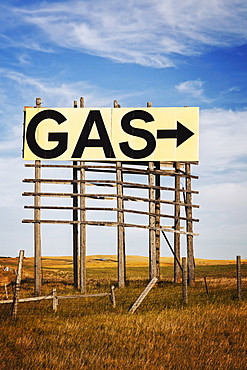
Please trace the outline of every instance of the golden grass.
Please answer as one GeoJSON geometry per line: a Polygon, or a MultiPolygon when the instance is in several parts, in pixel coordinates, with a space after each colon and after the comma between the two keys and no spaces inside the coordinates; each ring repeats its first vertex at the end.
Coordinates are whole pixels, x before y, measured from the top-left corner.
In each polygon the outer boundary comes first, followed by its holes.
{"type": "MultiPolygon", "coordinates": [[[[117,307],[114,311],[108,299],[94,300],[96,299],[62,301],[59,305],[57,313],[52,312],[51,303],[41,301],[40,306],[29,305],[19,307],[18,320],[14,323],[7,319],[0,318],[1,331],[0,342],[1,349],[0,356],[1,370],[13,370],[42,369],[57,370],[78,369],[99,370],[104,369],[137,370],[141,369],[148,370],[160,369],[165,370],[197,370],[247,370],[247,351],[246,347],[247,339],[246,323],[247,315],[247,303],[218,296],[211,300],[202,296],[202,288],[200,284],[190,289],[190,300],[187,307],[180,303],[180,285],[159,286],[152,290],[149,297],[133,316],[127,313],[129,305],[136,299],[139,293],[144,288],[144,284],[135,285],[116,291],[117,301],[117,307]]],[[[227,295],[232,293],[226,286],[227,295]]]]}
{"type": "MultiPolygon", "coordinates": [[[[236,297],[235,261],[226,264],[203,260],[198,261],[198,266],[195,285],[189,288],[187,305],[183,304],[181,298],[181,285],[172,283],[172,268],[170,259],[162,257],[162,282],[155,287],[137,310],[134,315],[128,314],[128,310],[146,286],[148,278],[148,257],[127,256],[128,287],[116,290],[117,308],[113,308],[108,297],[65,300],[59,301],[57,314],[52,311],[52,301],[42,301],[38,303],[19,303],[17,321],[13,322],[10,318],[11,307],[5,304],[0,306],[0,370],[27,370],[31,369],[64,370],[99,370],[104,369],[143,370],[247,370],[247,333],[246,329],[247,311],[247,265],[243,265],[243,300],[239,302],[236,297]],[[207,276],[208,295],[205,290],[204,276],[207,276]]],[[[42,289],[44,295],[49,294],[55,286],[59,295],[72,294],[77,293],[72,286],[72,257],[43,257],[42,261],[45,279],[42,289]]],[[[108,292],[111,284],[117,284],[116,256],[87,256],[87,284],[89,293],[108,292]]],[[[22,284],[20,297],[25,297],[33,294],[33,281],[27,278],[22,284]]],[[[24,258],[24,271],[31,274],[33,270],[33,258],[24,258]]],[[[17,259],[0,259],[0,265],[16,265],[17,259]]]]}
{"type": "MultiPolygon", "coordinates": [[[[72,268],[73,261],[71,256],[65,256],[57,257],[43,256],[42,259],[42,268],[47,269],[61,269],[72,268]]],[[[93,255],[91,256],[87,256],[87,268],[94,268],[115,267],[117,264],[117,255],[93,255]]],[[[133,256],[129,255],[131,256],[126,256],[126,267],[141,267],[148,266],[149,262],[149,258],[142,256],[133,256]]],[[[237,262],[234,260],[218,260],[202,259],[196,258],[194,263],[198,266],[225,265],[235,264],[237,262]]],[[[0,266],[13,266],[17,268],[18,258],[6,258],[0,257],[0,266]]],[[[161,257],[160,262],[161,266],[173,266],[173,257],[161,257]]],[[[34,257],[29,257],[24,259],[24,268],[30,269],[34,264],[34,257]]],[[[247,263],[247,260],[242,260],[242,264],[247,263]]]]}

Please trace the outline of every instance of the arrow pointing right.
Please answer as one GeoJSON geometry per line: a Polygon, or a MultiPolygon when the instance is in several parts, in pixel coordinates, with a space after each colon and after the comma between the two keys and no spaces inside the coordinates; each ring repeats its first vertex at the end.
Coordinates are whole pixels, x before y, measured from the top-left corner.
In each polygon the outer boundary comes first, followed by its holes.
{"type": "Polygon", "coordinates": [[[194,133],[182,124],[181,123],[177,121],[177,129],[165,129],[157,130],[157,139],[163,139],[176,138],[177,140],[177,147],[194,135],[194,133]]]}

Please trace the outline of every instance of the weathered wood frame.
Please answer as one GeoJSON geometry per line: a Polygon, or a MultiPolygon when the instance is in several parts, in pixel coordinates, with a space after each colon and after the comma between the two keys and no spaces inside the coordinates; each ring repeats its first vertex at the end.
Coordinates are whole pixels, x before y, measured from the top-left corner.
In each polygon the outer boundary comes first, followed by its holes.
{"type": "MultiPolygon", "coordinates": [[[[188,275],[188,283],[193,284],[194,276],[194,265],[193,236],[198,234],[193,233],[193,222],[200,221],[192,216],[192,208],[199,208],[199,205],[192,204],[192,194],[198,194],[198,191],[192,190],[191,180],[199,178],[191,174],[191,164],[198,164],[198,162],[183,163],[179,162],[125,162],[72,162],[72,164],[52,164],[35,160],[34,164],[25,164],[26,167],[32,167],[36,170],[34,179],[24,179],[23,182],[34,183],[34,192],[24,192],[23,196],[34,196],[34,206],[24,206],[29,209],[34,209],[34,219],[24,219],[22,223],[34,223],[35,274],[35,296],[41,295],[41,224],[71,224],[73,228],[73,254],[74,286],[84,293],[86,292],[86,225],[117,226],[118,234],[117,250],[118,258],[118,286],[124,288],[126,281],[125,246],[125,228],[135,227],[149,230],[149,270],[150,280],[160,276],[160,231],[174,233],[174,281],[178,282],[179,278],[180,242],[180,235],[185,233],[187,240],[188,275]],[[72,179],[41,178],[41,168],[49,168],[53,169],[60,168],[72,169],[72,179]],[[72,220],[46,220],[41,218],[41,209],[52,210],[72,210],[72,220]],[[117,222],[95,221],[88,220],[86,214],[88,210],[117,212],[117,222]],[[41,205],[41,199],[47,197],[64,197],[72,199],[72,206],[59,206],[41,205]],[[41,192],[41,184],[72,184],[72,192],[41,192]],[[90,199],[115,199],[118,207],[88,207],[85,200],[90,199]],[[149,216],[149,223],[144,225],[125,223],[125,213],[145,215],[149,216]],[[88,193],[85,188],[90,185],[102,186],[116,189],[115,193],[106,194],[88,193]],[[149,205],[148,211],[141,211],[125,208],[124,204],[126,201],[145,202],[149,205]],[[124,181],[124,175],[144,175],[148,180],[148,184],[124,181]],[[124,189],[146,189],[148,193],[147,197],[124,195],[124,189]],[[162,186],[160,180],[164,177],[175,178],[175,187],[162,186]],[[115,180],[97,180],[97,174],[115,174],[115,180]],[[174,213],[163,213],[161,207],[163,203],[174,207],[174,213]],[[174,200],[161,199],[163,191],[174,192],[174,200]],[[174,220],[174,226],[161,226],[161,219],[170,219],[174,220]],[[87,179],[87,173],[96,173],[96,179],[87,179]],[[186,231],[182,230],[180,222],[186,221],[186,231]],[[180,186],[180,180],[185,179],[185,188],[180,186]],[[182,216],[181,208],[185,210],[186,215],[182,216]],[[184,201],[180,199],[182,193],[184,201]]],[[[84,108],[84,99],[80,98],[80,108],[84,108]]],[[[41,101],[36,99],[36,106],[41,106],[41,101]]],[[[114,107],[120,107],[117,101],[114,101],[114,107]]],[[[74,102],[74,107],[77,108],[77,102],[74,102]]]]}

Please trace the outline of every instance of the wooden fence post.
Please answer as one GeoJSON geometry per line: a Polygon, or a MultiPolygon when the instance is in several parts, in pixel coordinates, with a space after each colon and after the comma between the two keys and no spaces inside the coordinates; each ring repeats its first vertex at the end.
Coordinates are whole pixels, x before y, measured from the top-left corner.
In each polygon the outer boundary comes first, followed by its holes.
{"type": "Polygon", "coordinates": [[[13,301],[12,312],[12,318],[15,319],[16,319],[17,315],[17,309],[19,297],[20,291],[21,276],[23,259],[24,257],[24,250],[20,250],[19,255],[18,267],[16,280],[14,297],[13,301]]]}
{"type": "Polygon", "coordinates": [[[129,312],[133,314],[140,305],[144,299],[150,291],[154,286],[158,280],[157,277],[153,277],[153,278],[149,283],[144,290],[140,295],[134,304],[130,307],[129,312]]]}
{"type": "Polygon", "coordinates": [[[53,291],[53,309],[56,313],[57,312],[58,302],[57,294],[56,292],[56,288],[54,288],[53,291]]]}
{"type": "Polygon", "coordinates": [[[4,284],[5,290],[6,298],[8,301],[8,295],[7,284],[6,283],[4,284]]]}
{"type": "Polygon", "coordinates": [[[111,286],[111,290],[110,297],[111,302],[114,308],[116,307],[116,304],[115,291],[114,292],[115,287],[113,286],[111,286]]]}
{"type": "Polygon", "coordinates": [[[184,257],[182,259],[182,298],[184,303],[187,303],[188,301],[187,284],[187,278],[188,280],[187,271],[187,259],[188,258],[184,257]]]}
{"type": "Polygon", "coordinates": [[[241,270],[241,256],[236,256],[236,264],[237,280],[237,295],[239,300],[243,299],[242,298],[242,287],[241,270]]]}

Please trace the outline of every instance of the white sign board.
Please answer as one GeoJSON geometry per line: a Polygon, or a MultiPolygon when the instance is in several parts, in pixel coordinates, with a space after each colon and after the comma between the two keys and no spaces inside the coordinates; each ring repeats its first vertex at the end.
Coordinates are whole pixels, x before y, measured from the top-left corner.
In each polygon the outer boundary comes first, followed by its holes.
{"type": "Polygon", "coordinates": [[[90,161],[94,160],[135,161],[199,161],[199,108],[106,108],[30,108],[26,107],[25,111],[23,160],[74,160],[90,161]]]}

